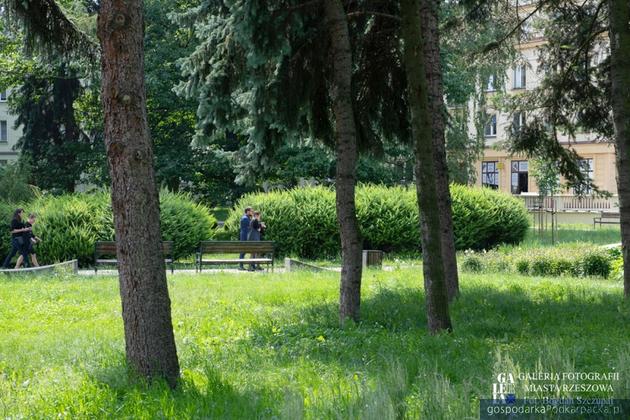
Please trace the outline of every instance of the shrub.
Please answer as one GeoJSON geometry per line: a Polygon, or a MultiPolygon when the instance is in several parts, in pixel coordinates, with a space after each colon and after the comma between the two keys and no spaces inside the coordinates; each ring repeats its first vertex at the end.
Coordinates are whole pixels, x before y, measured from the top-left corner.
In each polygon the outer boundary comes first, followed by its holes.
{"type": "Polygon", "coordinates": [[[1,258],[0,265],[10,250],[11,242],[10,225],[13,214],[16,209],[23,205],[1,202],[0,203],[0,260],[1,258]]]}
{"type": "Polygon", "coordinates": [[[528,249],[514,248],[507,251],[494,250],[478,254],[465,253],[462,260],[462,269],[465,269],[464,264],[470,264],[469,260],[476,258],[480,259],[479,263],[484,271],[495,272],[516,272],[522,275],[547,276],[571,276],[582,277],[595,276],[607,278],[610,274],[613,266],[613,259],[610,253],[602,249],[593,249],[591,244],[567,244],[549,248],[528,249]]]}
{"type": "Polygon", "coordinates": [[[482,259],[476,255],[465,255],[462,264],[462,271],[475,273],[479,273],[483,271],[484,267],[482,259]]]}
{"type": "Polygon", "coordinates": [[[176,259],[193,254],[196,250],[200,241],[205,240],[212,239],[215,232],[216,220],[208,208],[193,201],[189,194],[178,194],[162,191],[160,195],[161,218],[162,239],[167,240],[174,241],[174,255],[176,259]]]}
{"type": "MultiPolygon", "coordinates": [[[[26,213],[33,212],[39,216],[33,232],[43,240],[38,246],[37,251],[40,262],[48,263],[77,258],[82,266],[90,265],[93,261],[94,243],[99,240],[114,240],[113,219],[110,202],[110,195],[106,191],[96,193],[41,197],[25,207],[26,213]]],[[[207,208],[193,202],[189,195],[176,194],[163,191],[160,196],[161,214],[161,224],[163,240],[173,240],[175,244],[175,259],[194,254],[199,241],[213,238],[216,221],[207,208]]],[[[8,216],[3,214],[5,205],[1,205],[0,214],[8,223],[15,206],[7,207],[11,212],[8,216]]]]}
{"type": "Polygon", "coordinates": [[[528,275],[529,273],[530,267],[529,260],[525,259],[519,259],[516,263],[516,270],[519,274],[524,275],[528,275]]]}
{"type": "Polygon", "coordinates": [[[537,276],[541,276],[550,275],[552,271],[552,264],[550,260],[546,258],[538,258],[531,262],[531,274],[537,276]]]}
{"type": "MultiPolygon", "coordinates": [[[[319,258],[339,255],[340,241],[336,218],[335,195],[332,189],[321,187],[310,187],[264,193],[248,194],[241,198],[226,221],[226,229],[231,239],[238,239],[239,220],[245,207],[250,206],[261,211],[268,228],[266,238],[276,242],[280,254],[296,255],[307,258],[319,258]]],[[[529,225],[527,213],[520,201],[505,194],[492,190],[452,185],[454,228],[457,249],[481,249],[493,247],[500,243],[518,243],[523,239],[529,225]]],[[[358,187],[356,192],[357,214],[364,242],[364,249],[379,249],[389,252],[417,252],[420,247],[420,237],[418,229],[418,209],[415,190],[401,187],[388,187],[367,185],[358,187]]]]}
{"type": "Polygon", "coordinates": [[[591,252],[581,258],[579,265],[580,269],[584,276],[597,276],[607,278],[612,270],[612,261],[606,253],[598,252],[591,252]]]}

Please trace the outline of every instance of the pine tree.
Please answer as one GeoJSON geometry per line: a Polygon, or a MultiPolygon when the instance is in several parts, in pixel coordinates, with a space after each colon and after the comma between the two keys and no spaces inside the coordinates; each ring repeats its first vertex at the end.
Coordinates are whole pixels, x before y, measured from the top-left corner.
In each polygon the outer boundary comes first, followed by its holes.
{"type": "MultiPolygon", "coordinates": [[[[127,360],[132,370],[148,379],[163,378],[173,387],[177,384],[179,368],[173,332],[168,291],[161,242],[158,193],[154,177],[153,158],[147,124],[143,64],[143,13],[141,0],[130,0],[123,3],[110,0],[101,0],[98,19],[98,34],[100,42],[102,80],[102,94],[105,124],[105,139],[112,183],[112,204],[117,242],[117,254],[125,336],[127,360]]],[[[9,17],[19,19],[25,28],[28,44],[43,53],[52,45],[66,57],[80,56],[94,59],[100,53],[93,43],[71,23],[53,0],[5,0],[4,4],[10,12],[9,17]]]]}
{"type": "Polygon", "coordinates": [[[427,52],[423,46],[422,12],[420,0],[401,0],[401,36],[404,43],[404,61],[408,83],[407,92],[412,135],[415,143],[416,173],[417,194],[420,211],[420,225],[423,254],[423,265],[428,327],[430,332],[435,333],[445,330],[450,331],[452,327],[449,312],[448,296],[443,251],[442,233],[440,227],[439,186],[435,179],[434,144],[433,137],[435,120],[431,114],[432,110],[426,60],[427,52]]]}

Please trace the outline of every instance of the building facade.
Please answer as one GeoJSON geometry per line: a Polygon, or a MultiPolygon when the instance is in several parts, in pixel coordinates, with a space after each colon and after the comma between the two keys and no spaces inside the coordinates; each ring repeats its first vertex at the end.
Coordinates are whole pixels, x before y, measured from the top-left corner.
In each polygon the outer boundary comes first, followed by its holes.
{"type": "Polygon", "coordinates": [[[0,165],[4,165],[9,162],[17,160],[19,152],[15,148],[17,142],[21,135],[19,131],[15,129],[15,123],[16,117],[9,112],[8,97],[10,95],[10,91],[2,91],[0,94],[0,165]]]}
{"type": "MultiPolygon", "coordinates": [[[[487,109],[487,123],[484,130],[485,146],[482,160],[476,163],[476,184],[496,189],[516,195],[535,196],[539,190],[535,180],[531,174],[531,162],[524,156],[513,156],[498,146],[507,139],[510,127],[516,128],[527,121],[527,115],[523,113],[510,114],[499,110],[487,109]]],[[[615,196],[617,192],[616,180],[615,151],[613,144],[601,141],[592,133],[578,133],[574,139],[559,133],[560,143],[575,150],[582,159],[583,170],[600,190],[605,190],[612,194],[614,198],[607,200],[579,200],[581,204],[574,205],[584,210],[605,210],[615,207],[615,196]]],[[[507,94],[516,94],[536,88],[539,84],[541,76],[538,72],[538,50],[545,42],[542,37],[534,35],[526,41],[519,44],[517,48],[521,56],[520,62],[506,72],[504,89],[507,94]]],[[[574,191],[566,190],[559,194],[560,198],[576,203],[574,191]]],[[[484,89],[490,98],[497,87],[491,77],[484,89]]],[[[595,60],[602,60],[608,53],[608,48],[604,45],[595,60]]],[[[474,132],[474,125],[471,125],[471,132],[474,132]]]]}

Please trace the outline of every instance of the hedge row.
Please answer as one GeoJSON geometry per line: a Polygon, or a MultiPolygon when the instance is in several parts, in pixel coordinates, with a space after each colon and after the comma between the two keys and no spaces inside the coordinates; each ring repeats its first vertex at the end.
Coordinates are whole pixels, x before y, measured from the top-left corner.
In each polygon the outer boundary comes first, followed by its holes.
{"type": "MultiPolygon", "coordinates": [[[[242,197],[231,212],[225,226],[230,238],[238,238],[239,221],[245,207],[249,206],[261,211],[268,228],[265,237],[278,243],[278,253],[284,255],[295,255],[307,258],[319,258],[339,255],[340,241],[336,218],[334,190],[323,187],[310,187],[264,193],[249,194],[242,197]]],[[[517,243],[522,241],[529,225],[528,215],[522,203],[513,197],[493,190],[453,185],[451,189],[456,247],[460,249],[489,249],[501,243],[517,243]]],[[[364,242],[364,249],[379,249],[389,252],[404,252],[417,251],[420,246],[418,223],[419,214],[415,190],[401,187],[359,186],[356,193],[357,213],[364,242]]]]}
{"type": "Polygon", "coordinates": [[[613,268],[614,254],[601,248],[595,248],[590,244],[565,244],[554,247],[533,249],[529,248],[517,248],[504,252],[495,250],[487,252],[476,252],[466,251],[461,259],[462,271],[479,273],[484,272],[497,272],[516,273],[533,276],[548,276],[599,277],[608,278],[613,268]]]}
{"type": "MultiPolygon", "coordinates": [[[[0,216],[3,221],[2,243],[0,249],[4,258],[10,244],[9,224],[15,207],[23,207],[26,213],[35,212],[38,217],[34,230],[35,234],[43,239],[37,249],[38,259],[44,264],[78,258],[81,266],[90,265],[93,261],[94,243],[99,240],[114,240],[113,219],[110,202],[110,195],[106,192],[99,193],[56,196],[45,196],[27,204],[19,205],[0,204],[0,216]]],[[[174,252],[176,259],[194,254],[199,241],[211,239],[215,232],[216,221],[207,208],[194,202],[188,195],[171,193],[164,191],[160,194],[162,240],[173,240],[175,245],[174,252]]]]}

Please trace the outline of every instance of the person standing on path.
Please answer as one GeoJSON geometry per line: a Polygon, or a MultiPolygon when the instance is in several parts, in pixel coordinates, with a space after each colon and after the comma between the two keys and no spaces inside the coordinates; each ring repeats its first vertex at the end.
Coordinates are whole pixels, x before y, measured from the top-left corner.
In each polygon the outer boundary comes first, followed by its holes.
{"type": "MultiPolygon", "coordinates": [[[[252,212],[252,207],[246,207],[245,212],[240,221],[240,230],[239,241],[246,241],[248,240],[251,222],[252,212]]],[[[241,253],[238,259],[244,259],[246,253],[241,253]]],[[[240,270],[245,270],[245,269],[242,263],[238,266],[240,270]]]]}
{"type": "Polygon", "coordinates": [[[28,219],[28,220],[25,224],[25,228],[31,228],[31,230],[23,233],[24,246],[25,248],[21,253],[16,263],[15,269],[19,269],[23,263],[28,264],[28,258],[26,258],[26,255],[30,255],[31,261],[33,267],[38,267],[39,265],[36,257],[35,244],[41,242],[41,239],[33,234],[32,228],[36,221],[36,216],[34,213],[30,213],[28,219]]]}
{"type": "MultiPolygon", "coordinates": [[[[250,241],[261,241],[262,236],[262,232],[265,226],[260,219],[261,216],[259,211],[255,211],[253,214],[254,216],[251,222],[248,239],[250,241]]],[[[251,270],[262,270],[261,266],[252,263],[251,270]]],[[[252,254],[252,258],[256,258],[258,254],[252,254]]]]}
{"type": "Polygon", "coordinates": [[[8,269],[12,259],[19,251],[25,259],[28,257],[28,253],[24,256],[24,252],[29,252],[24,248],[24,233],[31,231],[31,228],[26,228],[22,220],[23,211],[22,207],[15,210],[11,224],[11,250],[5,259],[3,264],[3,268],[8,269]]]}

